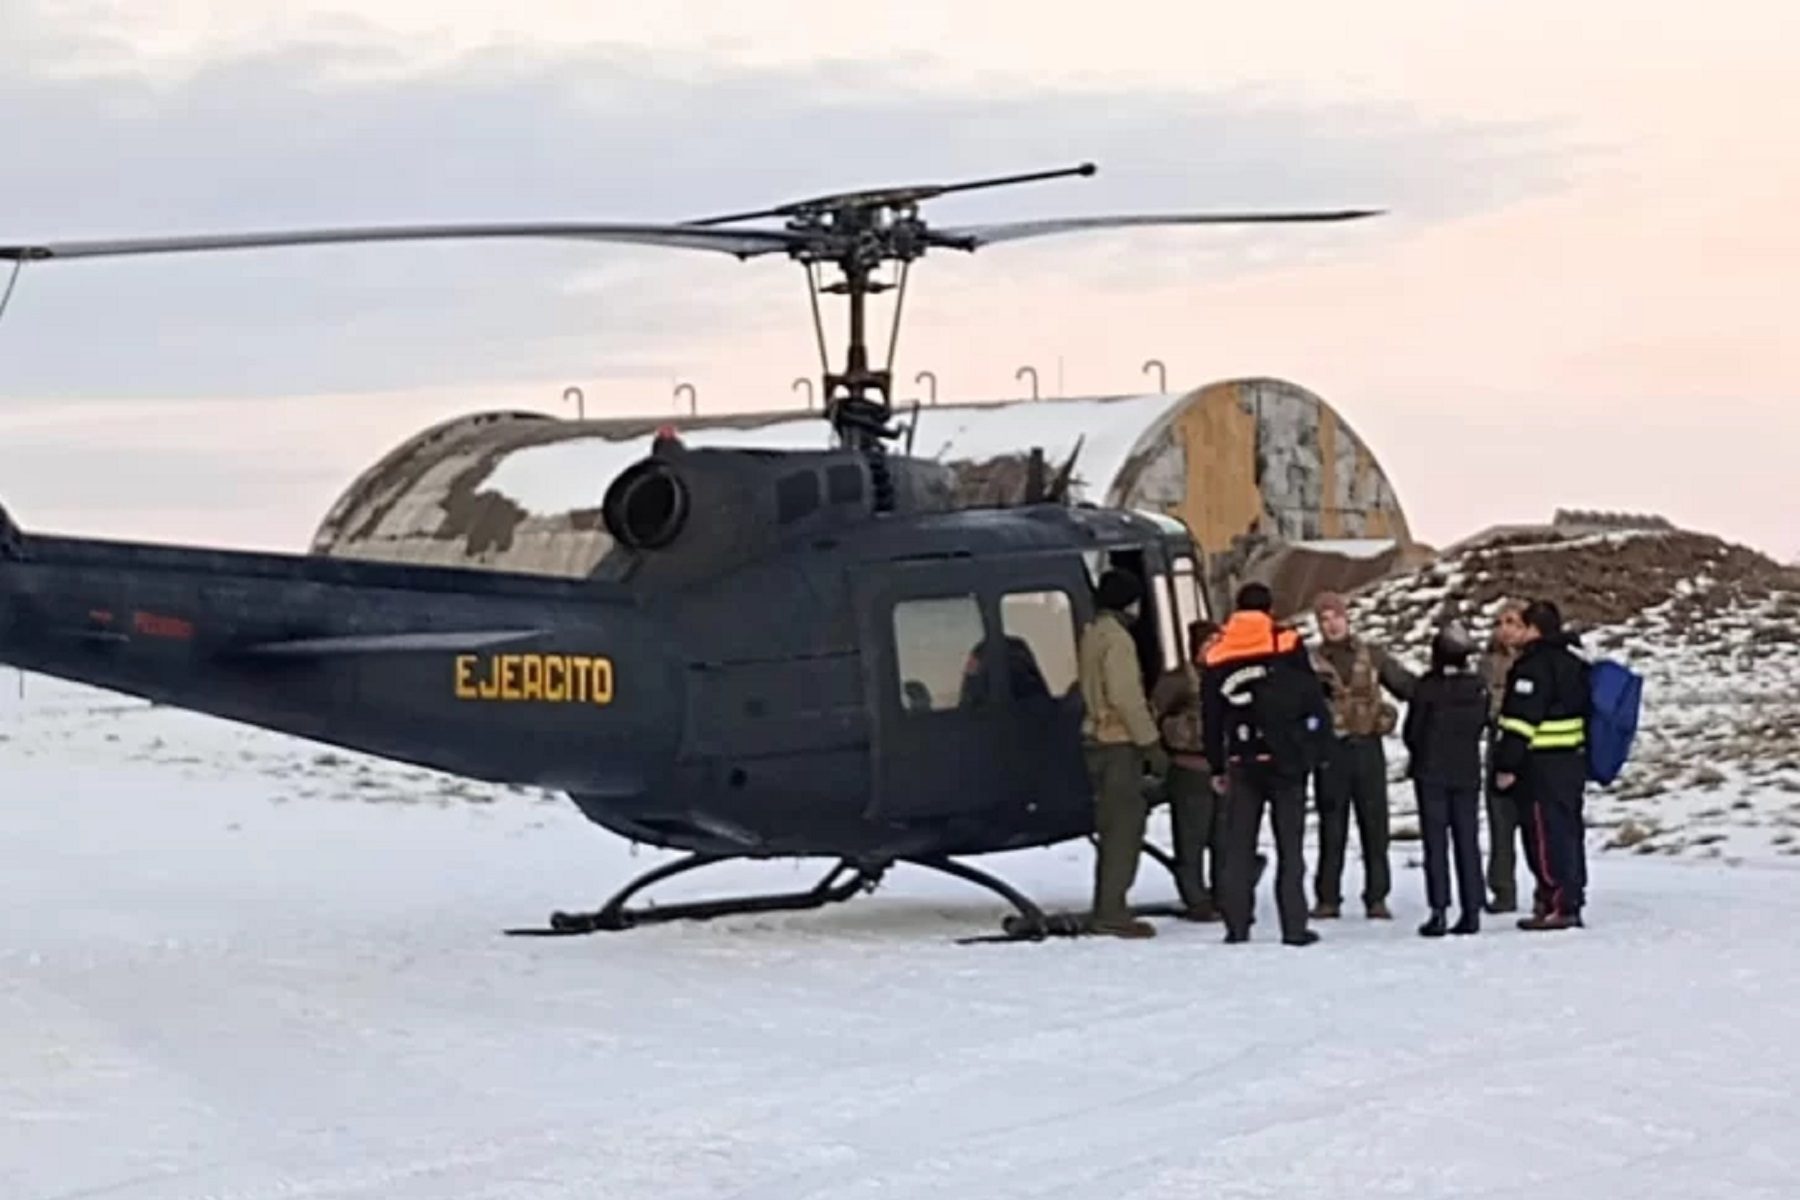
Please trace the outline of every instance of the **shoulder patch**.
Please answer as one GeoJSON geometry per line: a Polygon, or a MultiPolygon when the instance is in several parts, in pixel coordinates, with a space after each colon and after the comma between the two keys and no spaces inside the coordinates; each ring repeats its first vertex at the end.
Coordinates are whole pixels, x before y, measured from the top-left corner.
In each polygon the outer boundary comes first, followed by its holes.
{"type": "Polygon", "coordinates": [[[1529,695],[1533,693],[1535,689],[1534,681],[1528,678],[1521,677],[1517,679],[1514,685],[1515,692],[1522,695],[1529,695]]]}

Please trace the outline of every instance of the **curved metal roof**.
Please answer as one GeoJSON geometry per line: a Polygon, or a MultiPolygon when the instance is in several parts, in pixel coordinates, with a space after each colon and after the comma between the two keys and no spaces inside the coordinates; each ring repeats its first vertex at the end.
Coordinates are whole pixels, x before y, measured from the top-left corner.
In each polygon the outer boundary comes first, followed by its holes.
{"type": "MultiPolygon", "coordinates": [[[[971,504],[1003,491],[1033,447],[1041,448],[1053,472],[1073,455],[1072,499],[1181,516],[1204,543],[1220,543],[1241,532],[1271,533],[1287,540],[1324,537],[1406,536],[1397,500],[1368,449],[1322,399],[1284,380],[1231,380],[1188,392],[923,406],[900,415],[914,424],[910,454],[956,465],[971,504]]],[[[320,524],[311,549],[329,556],[496,568],[568,576],[586,575],[611,544],[599,517],[605,489],[622,470],[647,454],[656,431],[672,426],[691,447],[829,449],[833,432],[818,412],[780,412],[572,421],[533,412],[483,412],[433,425],[385,455],[353,482],[320,524]]]]}

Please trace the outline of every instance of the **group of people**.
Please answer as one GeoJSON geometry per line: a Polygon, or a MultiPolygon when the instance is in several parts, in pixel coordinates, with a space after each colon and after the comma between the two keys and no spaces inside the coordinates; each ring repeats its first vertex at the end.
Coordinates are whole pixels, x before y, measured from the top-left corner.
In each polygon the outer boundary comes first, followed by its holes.
{"type": "Polygon", "coordinates": [[[1354,815],[1363,860],[1363,913],[1370,920],[1392,920],[1387,736],[1399,730],[1417,799],[1430,915],[1418,932],[1427,937],[1477,934],[1483,915],[1517,912],[1517,851],[1523,849],[1534,884],[1532,914],[1517,922],[1522,930],[1549,931],[1581,927],[1587,877],[1583,823],[1587,666],[1553,601],[1506,604],[1483,653],[1456,621],[1437,630],[1427,671],[1416,675],[1380,645],[1353,632],[1345,598],[1329,592],[1314,600],[1320,640],[1310,646],[1297,630],[1274,619],[1272,592],[1260,582],[1243,586],[1225,623],[1196,622],[1189,630],[1192,659],[1145,689],[1132,627],[1141,615],[1141,584],[1129,573],[1109,570],[1096,587],[1096,615],[1083,631],[1078,654],[1087,759],[1095,793],[1097,858],[1091,932],[1131,938],[1154,936],[1155,926],[1135,917],[1129,904],[1155,788],[1145,789],[1146,774],[1161,782],[1169,805],[1183,916],[1199,922],[1223,921],[1228,944],[1249,941],[1264,858],[1258,851],[1265,810],[1272,824],[1276,854],[1275,890],[1282,942],[1304,947],[1320,940],[1310,922],[1340,918],[1349,828],[1354,815]],[[1309,783],[1318,817],[1319,853],[1311,908],[1306,905],[1304,839],[1309,783]],[[1479,829],[1484,797],[1489,831],[1485,879],[1479,829]]]}

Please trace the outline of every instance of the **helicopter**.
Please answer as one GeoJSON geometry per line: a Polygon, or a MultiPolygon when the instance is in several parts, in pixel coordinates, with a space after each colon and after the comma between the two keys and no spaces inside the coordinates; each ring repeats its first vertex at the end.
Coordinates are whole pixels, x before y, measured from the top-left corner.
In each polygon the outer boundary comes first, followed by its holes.
{"type": "Polygon", "coordinates": [[[1068,502],[1073,456],[1054,473],[1035,450],[1024,501],[1000,507],[958,507],[947,467],[888,448],[908,432],[892,401],[893,360],[911,265],[932,250],[968,251],[1027,238],[1124,227],[1339,221],[1378,215],[1379,210],[1097,216],[938,228],[919,215],[923,202],[958,193],[1096,173],[1084,165],[946,184],[864,190],[676,224],[562,223],[401,226],[0,245],[0,261],[13,263],[6,299],[27,265],[133,255],[452,239],[563,239],[789,257],[805,269],[834,448],[820,450],[690,448],[671,430],[605,488],[600,513],[613,545],[585,579],[25,533],[0,508],[0,663],[454,775],[566,793],[587,819],[631,841],[683,853],[623,885],[597,910],[558,913],[519,934],[579,935],[672,920],[821,907],[871,890],[899,863],[936,871],[993,891],[1012,907],[1000,938],[1035,940],[1080,929],[966,859],[1093,836],[1093,798],[1082,752],[1075,649],[1102,571],[1121,568],[1139,580],[1145,602],[1135,630],[1146,683],[1187,656],[1185,619],[1208,614],[1201,557],[1185,525],[1166,516],[1068,502]],[[810,890],[634,907],[632,899],[669,878],[730,860],[834,859],[810,890]],[[867,300],[896,291],[886,366],[870,365],[867,300]],[[820,296],[844,297],[849,337],[841,370],[830,369],[820,296]]]}

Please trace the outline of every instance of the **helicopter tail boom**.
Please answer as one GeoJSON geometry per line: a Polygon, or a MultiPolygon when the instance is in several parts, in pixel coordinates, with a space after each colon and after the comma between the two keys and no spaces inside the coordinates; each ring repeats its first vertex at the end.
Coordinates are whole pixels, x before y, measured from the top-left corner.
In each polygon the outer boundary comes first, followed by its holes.
{"type": "Polygon", "coordinates": [[[0,511],[0,663],[181,708],[480,779],[558,788],[624,792],[640,789],[677,693],[662,668],[655,629],[628,599],[602,584],[329,559],[22,535],[0,511]],[[615,674],[629,676],[632,695],[615,703],[615,674]]]}

